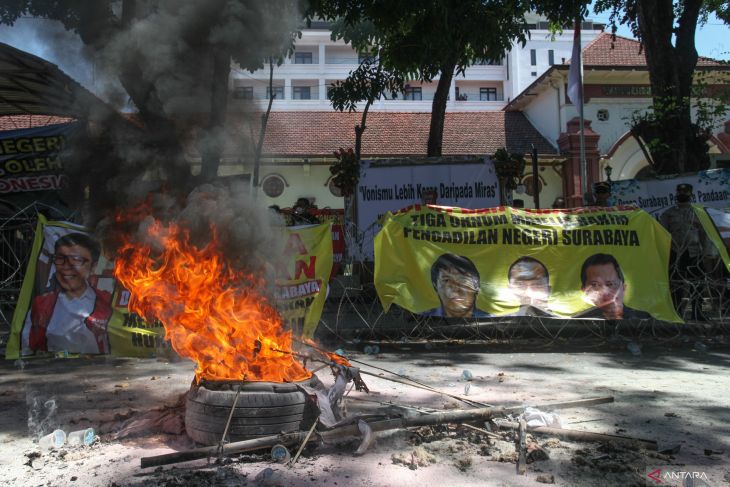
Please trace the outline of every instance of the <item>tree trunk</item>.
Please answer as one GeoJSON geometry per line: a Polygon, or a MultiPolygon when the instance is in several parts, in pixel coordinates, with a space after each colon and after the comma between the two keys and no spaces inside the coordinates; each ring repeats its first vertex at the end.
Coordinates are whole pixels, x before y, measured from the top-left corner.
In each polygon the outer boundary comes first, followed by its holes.
{"type": "Polygon", "coordinates": [[[355,133],[356,137],[355,142],[355,153],[357,161],[359,162],[361,158],[362,138],[363,133],[367,128],[366,124],[366,120],[368,112],[370,107],[373,102],[373,98],[368,99],[362,113],[361,119],[361,123],[355,127],[355,133]]]}
{"type": "Polygon", "coordinates": [[[448,101],[449,91],[455,68],[455,63],[451,63],[446,65],[442,66],[440,77],[434,97],[433,101],[427,151],[427,156],[441,156],[442,152],[443,136],[446,106],[448,101]]]}
{"type": "Polygon", "coordinates": [[[674,31],[675,18],[672,0],[642,0],[637,2],[637,18],[646,58],[657,122],[637,127],[636,132],[644,139],[652,153],[656,171],[664,174],[689,171],[696,171],[705,167],[709,161],[707,154],[707,147],[691,117],[691,98],[693,77],[698,58],[694,38],[701,2],[697,0],[685,0],[682,14],[678,21],[678,29],[674,31]],[[676,47],[671,42],[676,33],[676,47]]]}
{"type": "Polygon", "coordinates": [[[253,176],[253,180],[254,194],[258,194],[260,164],[264,141],[269,118],[275,96],[273,88],[273,79],[274,61],[272,57],[268,59],[270,73],[269,76],[269,91],[270,95],[266,112],[262,115],[261,124],[259,135],[255,150],[255,154],[253,176]]]}
{"type": "Polygon", "coordinates": [[[201,177],[202,181],[209,181],[217,177],[224,144],[224,130],[227,111],[228,93],[228,85],[231,57],[228,51],[219,46],[212,46],[213,56],[213,61],[211,85],[210,116],[206,126],[201,149],[201,158],[202,162],[201,177]]]}

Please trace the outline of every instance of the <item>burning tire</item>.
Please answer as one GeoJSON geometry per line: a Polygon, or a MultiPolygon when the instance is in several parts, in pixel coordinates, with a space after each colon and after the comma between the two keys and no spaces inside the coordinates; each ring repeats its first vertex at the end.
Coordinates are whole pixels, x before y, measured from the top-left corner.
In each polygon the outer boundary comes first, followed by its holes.
{"type": "MultiPolygon", "coordinates": [[[[252,382],[212,382],[202,381],[200,385],[193,384],[187,396],[186,404],[185,423],[188,436],[196,442],[207,445],[217,444],[221,439],[236,396],[236,388],[240,385],[240,392],[228,431],[228,441],[239,441],[286,432],[300,431],[304,418],[308,400],[306,394],[299,390],[295,383],[252,382]]],[[[316,375],[300,384],[309,385],[317,381],[316,375]]]]}

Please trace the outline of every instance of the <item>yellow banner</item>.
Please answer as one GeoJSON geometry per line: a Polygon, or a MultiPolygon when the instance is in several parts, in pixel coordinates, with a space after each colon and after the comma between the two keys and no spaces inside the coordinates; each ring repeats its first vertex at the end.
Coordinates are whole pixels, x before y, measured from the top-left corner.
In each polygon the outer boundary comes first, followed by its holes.
{"type": "Polygon", "coordinates": [[[311,338],[319,322],[326,298],[327,286],[333,263],[332,237],[331,224],[326,224],[286,228],[287,241],[284,258],[278,267],[275,294],[277,307],[286,326],[293,331],[295,336],[311,338]]]}
{"type": "Polygon", "coordinates": [[[673,307],[668,282],[670,236],[658,222],[644,211],[632,208],[559,210],[555,211],[500,208],[475,210],[417,205],[385,216],[383,228],[375,237],[375,286],[385,310],[394,303],[412,312],[430,316],[461,317],[520,316],[567,317],[603,319],[656,319],[674,322],[682,322],[673,307]]]}
{"type": "Polygon", "coordinates": [[[717,250],[728,272],[730,272],[730,208],[714,208],[706,207],[701,205],[693,204],[692,207],[708,237],[717,250]]]}
{"type": "Polygon", "coordinates": [[[100,245],[84,227],[68,222],[48,221],[39,214],[33,246],[11,325],[11,333],[6,351],[6,359],[36,356],[74,356],[80,354],[105,354],[145,357],[156,355],[156,348],[147,346],[151,343],[162,349],[169,349],[169,344],[164,343],[164,330],[147,327],[136,315],[129,313],[125,305],[120,305],[120,291],[112,274],[113,262],[106,259],[100,245]],[[129,323],[134,323],[145,330],[137,333],[129,323]]]}

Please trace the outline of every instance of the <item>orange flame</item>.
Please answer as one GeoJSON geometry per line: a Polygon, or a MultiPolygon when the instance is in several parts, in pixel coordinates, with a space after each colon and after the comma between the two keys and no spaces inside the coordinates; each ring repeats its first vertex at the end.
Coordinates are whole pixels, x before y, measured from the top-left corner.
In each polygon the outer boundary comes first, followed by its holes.
{"type": "MultiPolygon", "coordinates": [[[[292,356],[292,331],[285,331],[278,313],[256,290],[263,283],[252,276],[233,269],[227,264],[226,257],[219,251],[215,228],[211,228],[213,240],[201,249],[191,244],[188,233],[173,223],[165,226],[156,219],[147,232],[154,245],[125,239],[115,263],[115,276],[131,293],[129,309],[148,320],[159,319],[162,323],[174,349],[182,356],[190,358],[197,364],[195,380],[238,380],[284,382],[304,380],[312,375],[292,356]]],[[[116,221],[123,224],[120,216],[116,221]]]]}

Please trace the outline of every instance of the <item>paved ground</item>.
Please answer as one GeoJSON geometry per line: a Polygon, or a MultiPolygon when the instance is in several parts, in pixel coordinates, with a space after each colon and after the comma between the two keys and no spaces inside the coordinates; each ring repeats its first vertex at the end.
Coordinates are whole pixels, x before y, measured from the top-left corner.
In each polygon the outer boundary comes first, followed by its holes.
{"type": "MultiPolygon", "coordinates": [[[[49,400],[54,400],[56,409],[47,419],[46,428],[60,427],[67,431],[89,426],[105,430],[140,412],[175,402],[190,386],[193,368],[189,362],[102,358],[26,362],[24,369],[10,361],[0,364],[0,485],[89,485],[317,485],[338,486],[361,485],[385,486],[432,485],[534,485],[554,479],[556,485],[646,485],[646,469],[672,464],[674,469],[703,472],[712,485],[730,484],[730,430],[727,400],[730,387],[730,347],[706,341],[707,350],[698,350],[693,339],[676,345],[644,344],[641,356],[632,355],[622,343],[557,349],[537,346],[472,346],[427,348],[406,343],[369,357],[356,350],[346,350],[352,358],[419,379],[429,385],[460,395],[468,383],[461,378],[464,369],[471,371],[469,398],[500,405],[537,404],[612,394],[617,402],[596,407],[561,411],[565,427],[658,440],[660,450],[680,445],[680,452],[670,455],[534,436],[537,443],[549,450],[550,459],[529,464],[526,476],[516,476],[513,442],[487,439],[478,433],[460,428],[422,428],[417,436],[401,433],[384,436],[365,457],[352,457],[356,444],[324,446],[307,453],[292,469],[271,462],[267,455],[242,455],[223,465],[208,464],[204,460],[156,469],[140,469],[139,458],[193,447],[184,435],[148,434],[138,438],[112,441],[106,433],[95,446],[41,453],[29,428],[29,414],[36,399],[36,424],[51,410],[49,400]],[[268,467],[274,475],[260,483],[254,478],[268,467]]],[[[457,401],[366,375],[371,395],[353,392],[348,403],[351,412],[369,404],[358,399],[435,407],[463,407],[457,401]]],[[[317,374],[329,381],[328,371],[317,374]]]]}

